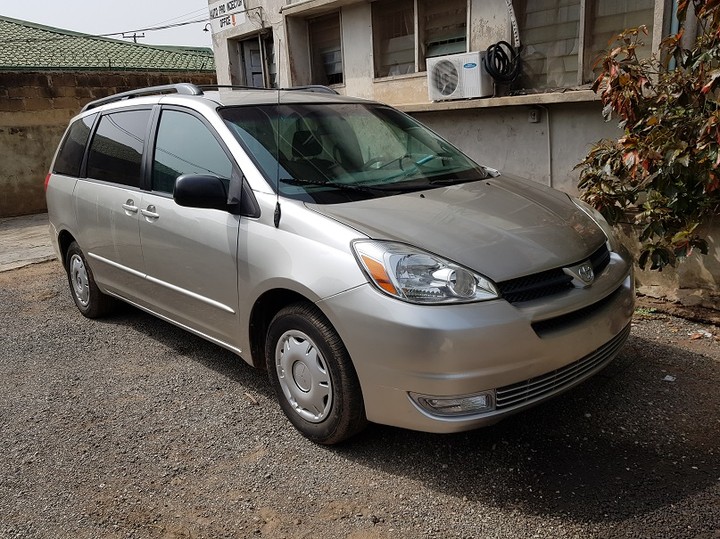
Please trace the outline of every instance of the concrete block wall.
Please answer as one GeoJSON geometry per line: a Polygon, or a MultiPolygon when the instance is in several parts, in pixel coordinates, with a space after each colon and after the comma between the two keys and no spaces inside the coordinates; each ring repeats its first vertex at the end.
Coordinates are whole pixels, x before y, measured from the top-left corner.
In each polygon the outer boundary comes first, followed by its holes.
{"type": "Polygon", "coordinates": [[[215,73],[173,72],[168,73],[140,72],[0,72],[0,218],[45,212],[46,208],[43,184],[56,148],[69,120],[89,101],[116,93],[142,87],[180,82],[192,82],[198,84],[216,84],[215,73]]]}
{"type": "Polygon", "coordinates": [[[564,191],[572,195],[578,195],[577,184],[580,173],[574,168],[584,158],[595,142],[603,138],[616,139],[623,133],[617,128],[617,122],[604,122],[601,112],[602,104],[598,101],[575,103],[557,103],[545,106],[513,106],[410,113],[416,118],[455,144],[477,162],[510,174],[521,176],[564,191]],[[537,122],[528,122],[529,113],[533,109],[537,114],[537,122]]]}

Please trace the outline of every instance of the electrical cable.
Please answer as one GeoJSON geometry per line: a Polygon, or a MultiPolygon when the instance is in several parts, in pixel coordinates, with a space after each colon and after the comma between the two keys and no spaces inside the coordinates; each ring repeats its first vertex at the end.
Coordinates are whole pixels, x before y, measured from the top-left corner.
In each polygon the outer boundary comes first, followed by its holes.
{"type": "Polygon", "coordinates": [[[89,34],[73,31],[76,35],[63,35],[50,37],[26,38],[21,37],[17,38],[0,39],[0,44],[17,43],[24,43],[47,42],[83,38],[90,38],[120,36],[124,34],[130,34],[140,32],[145,32],[169,29],[188,25],[208,22],[210,18],[206,17],[205,18],[176,23],[121,32],[98,34],[89,34]]]}
{"type": "Polygon", "coordinates": [[[513,5],[511,0],[506,0],[507,7],[512,31],[512,37],[515,47],[506,41],[501,41],[489,47],[483,60],[484,67],[496,82],[507,84],[511,83],[517,79],[522,70],[521,54],[522,48],[517,20],[513,5]]]}
{"type": "Polygon", "coordinates": [[[154,31],[167,29],[179,27],[194,24],[206,22],[209,20],[209,17],[203,17],[205,18],[163,25],[144,28],[122,32],[99,34],[95,37],[109,37],[114,35],[129,34],[127,33],[139,32],[154,31]]]}
{"type": "Polygon", "coordinates": [[[193,11],[185,13],[181,15],[153,23],[152,22],[152,26],[157,26],[173,22],[184,22],[177,19],[183,19],[193,17],[191,18],[195,18],[200,16],[208,11],[207,7],[204,8],[198,9],[193,11]]]}
{"type": "Polygon", "coordinates": [[[521,48],[516,49],[506,41],[501,41],[487,48],[483,62],[486,69],[496,82],[505,83],[512,83],[520,74],[522,65],[520,56],[521,48]]]}

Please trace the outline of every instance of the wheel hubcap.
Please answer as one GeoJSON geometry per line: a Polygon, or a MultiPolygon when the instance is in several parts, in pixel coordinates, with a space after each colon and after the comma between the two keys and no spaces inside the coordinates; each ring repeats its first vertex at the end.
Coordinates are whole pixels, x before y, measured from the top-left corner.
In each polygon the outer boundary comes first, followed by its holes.
{"type": "Polygon", "coordinates": [[[305,334],[296,330],[291,330],[284,333],[279,340],[276,347],[275,360],[279,383],[284,395],[295,411],[304,419],[313,423],[318,423],[327,418],[332,404],[333,393],[331,379],[327,369],[325,360],[313,341],[305,334]]]}
{"type": "Polygon", "coordinates": [[[87,270],[80,255],[74,254],[70,260],[70,279],[74,294],[77,300],[83,307],[88,307],[90,296],[87,270]]]}

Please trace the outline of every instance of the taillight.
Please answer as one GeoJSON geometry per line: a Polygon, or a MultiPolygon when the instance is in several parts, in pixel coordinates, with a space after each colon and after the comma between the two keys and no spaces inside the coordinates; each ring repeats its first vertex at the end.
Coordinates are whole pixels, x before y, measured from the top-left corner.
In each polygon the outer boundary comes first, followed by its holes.
{"type": "Polygon", "coordinates": [[[44,183],[44,187],[45,191],[47,191],[48,185],[51,177],[51,173],[48,173],[45,179],[44,183]]]}

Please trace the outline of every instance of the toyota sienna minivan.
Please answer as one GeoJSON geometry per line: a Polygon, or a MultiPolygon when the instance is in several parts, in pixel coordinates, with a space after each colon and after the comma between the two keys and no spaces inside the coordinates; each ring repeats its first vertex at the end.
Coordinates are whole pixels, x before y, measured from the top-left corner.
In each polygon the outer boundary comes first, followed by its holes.
{"type": "Polygon", "coordinates": [[[368,421],[428,432],[449,433],[489,425],[573,387],[602,369],[613,359],[628,336],[634,300],[631,260],[600,213],[567,194],[481,166],[417,121],[387,105],[341,96],[320,87],[280,90],[223,88],[180,84],[125,92],[89,103],[68,125],[45,183],[53,245],[67,273],[71,296],[81,313],[90,319],[109,314],[117,301],[126,302],[230,350],[255,367],[266,369],[285,415],[305,437],[322,444],[338,443],[359,432],[368,421]]]}

